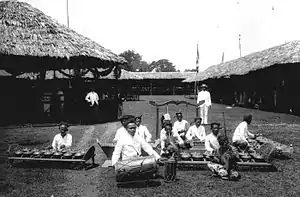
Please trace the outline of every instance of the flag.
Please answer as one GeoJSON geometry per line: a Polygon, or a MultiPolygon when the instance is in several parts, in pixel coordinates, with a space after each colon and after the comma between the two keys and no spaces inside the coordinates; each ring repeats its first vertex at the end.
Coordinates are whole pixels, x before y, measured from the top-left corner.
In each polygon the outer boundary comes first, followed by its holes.
{"type": "Polygon", "coordinates": [[[224,63],[224,51],[222,54],[222,59],[221,63],[224,63]]]}
{"type": "Polygon", "coordinates": [[[196,64],[196,70],[198,73],[199,69],[199,56],[198,43],[197,44],[197,51],[196,64]]]}

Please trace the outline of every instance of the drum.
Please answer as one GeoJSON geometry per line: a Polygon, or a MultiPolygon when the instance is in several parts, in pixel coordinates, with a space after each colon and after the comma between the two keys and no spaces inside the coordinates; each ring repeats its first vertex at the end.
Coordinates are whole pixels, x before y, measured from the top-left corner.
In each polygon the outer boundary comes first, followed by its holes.
{"type": "Polygon", "coordinates": [[[148,156],[144,157],[136,157],[129,160],[124,160],[120,161],[115,164],[116,176],[116,181],[119,182],[130,182],[146,180],[152,179],[156,177],[157,172],[158,168],[154,156],[148,156]]]}
{"type": "Polygon", "coordinates": [[[171,158],[165,162],[164,177],[165,182],[174,182],[176,179],[176,171],[177,163],[176,161],[173,157],[171,158]]]}

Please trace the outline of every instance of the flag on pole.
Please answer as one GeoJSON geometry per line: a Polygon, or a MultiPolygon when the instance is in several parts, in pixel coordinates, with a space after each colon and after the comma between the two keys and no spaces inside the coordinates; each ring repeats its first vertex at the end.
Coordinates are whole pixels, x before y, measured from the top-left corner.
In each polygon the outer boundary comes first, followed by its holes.
{"type": "Polygon", "coordinates": [[[199,68],[199,56],[198,43],[197,44],[197,51],[196,64],[196,70],[198,74],[199,68]]]}
{"type": "Polygon", "coordinates": [[[221,63],[224,63],[224,51],[222,54],[222,59],[221,63]]]}

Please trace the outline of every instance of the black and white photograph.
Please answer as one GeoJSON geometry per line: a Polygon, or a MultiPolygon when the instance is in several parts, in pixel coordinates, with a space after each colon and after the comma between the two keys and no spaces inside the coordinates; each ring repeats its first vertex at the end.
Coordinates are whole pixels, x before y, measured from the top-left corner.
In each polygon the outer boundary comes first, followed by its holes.
{"type": "Polygon", "coordinates": [[[300,1],[295,0],[98,0],[0,0],[0,197],[183,197],[300,197],[300,94],[297,87],[300,83],[300,32],[298,12],[300,1]]]}

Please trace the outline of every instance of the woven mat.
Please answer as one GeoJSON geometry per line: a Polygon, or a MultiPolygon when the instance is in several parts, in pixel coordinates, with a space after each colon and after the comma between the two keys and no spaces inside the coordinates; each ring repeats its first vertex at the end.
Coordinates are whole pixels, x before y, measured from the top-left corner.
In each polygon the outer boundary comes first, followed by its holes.
{"type": "Polygon", "coordinates": [[[106,160],[102,165],[103,168],[107,168],[112,166],[112,161],[110,160],[106,160]]]}

